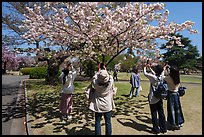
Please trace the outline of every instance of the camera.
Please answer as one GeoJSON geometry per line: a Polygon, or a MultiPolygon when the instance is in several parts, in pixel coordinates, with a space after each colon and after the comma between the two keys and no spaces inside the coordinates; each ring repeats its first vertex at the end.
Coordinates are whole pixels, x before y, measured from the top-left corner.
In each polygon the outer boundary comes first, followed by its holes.
{"type": "Polygon", "coordinates": [[[149,58],[147,61],[147,64],[149,64],[149,58]]]}

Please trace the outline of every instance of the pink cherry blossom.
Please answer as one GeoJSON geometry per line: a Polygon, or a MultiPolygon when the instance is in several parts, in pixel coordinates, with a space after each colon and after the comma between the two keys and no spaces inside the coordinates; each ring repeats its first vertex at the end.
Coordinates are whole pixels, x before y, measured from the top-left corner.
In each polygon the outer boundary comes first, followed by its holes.
{"type": "MultiPolygon", "coordinates": [[[[22,37],[33,39],[37,39],[41,36],[43,36],[50,40],[54,43],[61,43],[67,46],[74,43],[83,43],[86,42],[84,49],[82,50],[74,51],[82,57],[87,57],[92,58],[96,54],[89,54],[95,52],[96,53],[113,56],[128,48],[137,49],[139,56],[146,49],[156,50],[158,48],[147,43],[147,41],[153,41],[157,38],[168,40],[175,39],[168,35],[171,33],[175,33],[180,31],[187,30],[191,33],[197,33],[197,30],[193,30],[194,22],[188,20],[183,23],[179,24],[169,21],[168,18],[170,11],[166,9],[164,3],[154,3],[146,4],[142,2],[133,2],[135,3],[126,2],[126,5],[122,6],[118,6],[114,7],[115,2],[80,2],[73,5],[72,3],[68,2],[46,2],[45,7],[48,9],[52,10],[51,14],[46,15],[42,15],[40,9],[42,8],[39,6],[34,6],[34,8],[27,7],[28,12],[25,17],[24,24],[21,28],[27,28],[28,32],[22,37]],[[151,25],[149,22],[156,21],[158,25],[151,25]],[[61,5],[58,9],[56,5],[61,5]],[[100,5],[104,3],[104,6],[100,5]],[[63,8],[59,8],[63,5],[63,8]],[[163,12],[161,11],[166,10],[163,12]]],[[[77,44],[73,46],[78,46],[77,44]]],[[[181,40],[177,40],[178,42],[181,40]]]]}

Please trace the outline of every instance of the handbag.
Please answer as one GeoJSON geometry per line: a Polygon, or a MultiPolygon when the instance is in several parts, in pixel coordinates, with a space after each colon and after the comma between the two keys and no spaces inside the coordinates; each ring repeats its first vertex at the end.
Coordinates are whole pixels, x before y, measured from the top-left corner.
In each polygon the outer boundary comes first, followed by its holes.
{"type": "Polygon", "coordinates": [[[178,93],[181,98],[183,95],[185,95],[185,89],[187,88],[181,85],[178,90],[178,93]]]}
{"type": "Polygon", "coordinates": [[[86,89],[85,92],[85,96],[88,101],[92,101],[95,90],[92,86],[92,82],[86,89]]]}
{"type": "Polygon", "coordinates": [[[141,91],[142,91],[142,87],[141,84],[138,90],[141,91]]]}

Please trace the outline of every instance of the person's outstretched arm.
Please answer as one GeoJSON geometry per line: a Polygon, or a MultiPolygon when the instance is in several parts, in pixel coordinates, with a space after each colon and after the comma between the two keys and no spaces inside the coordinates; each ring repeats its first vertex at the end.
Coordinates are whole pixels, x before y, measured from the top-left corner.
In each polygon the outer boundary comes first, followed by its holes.
{"type": "Polygon", "coordinates": [[[145,65],[143,72],[144,70],[144,75],[149,79],[151,83],[156,79],[156,76],[151,73],[148,73],[146,70],[147,67],[145,65]]]}
{"type": "Polygon", "coordinates": [[[152,70],[152,69],[150,66],[150,70],[154,76],[155,75],[157,74],[152,70]]]}

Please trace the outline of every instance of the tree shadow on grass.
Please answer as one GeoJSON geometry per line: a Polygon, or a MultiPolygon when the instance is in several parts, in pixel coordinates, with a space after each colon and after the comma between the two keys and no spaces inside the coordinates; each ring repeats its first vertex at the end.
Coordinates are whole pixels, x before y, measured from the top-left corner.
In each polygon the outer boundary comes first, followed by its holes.
{"type": "MultiPolygon", "coordinates": [[[[84,118],[86,122],[83,126],[87,128],[82,129],[76,132],[81,133],[83,133],[87,131],[87,133],[91,133],[87,126],[85,125],[89,125],[94,126],[92,122],[90,122],[94,120],[94,113],[88,109],[88,105],[85,99],[85,97],[83,93],[75,93],[73,96],[73,107],[71,115],[73,116],[72,120],[70,121],[63,121],[61,118],[61,113],[59,112],[59,108],[60,96],[56,93],[48,93],[46,92],[42,93],[37,93],[35,94],[31,97],[29,97],[28,105],[28,109],[30,113],[36,120],[39,119],[43,118],[43,120],[30,127],[33,128],[41,128],[50,123],[55,126],[53,130],[53,132],[60,132],[63,130],[67,133],[71,134],[75,134],[72,132],[76,130],[75,128],[69,130],[67,127],[70,124],[75,124],[80,125],[84,123],[84,118]]],[[[32,122],[34,121],[30,121],[28,122],[32,122]]]]}
{"type": "MultiPolygon", "coordinates": [[[[83,134],[90,135],[94,134],[94,130],[93,132],[89,127],[94,127],[94,113],[90,110],[88,109],[89,105],[85,98],[85,94],[82,91],[78,92],[76,91],[73,95],[73,107],[71,115],[73,116],[72,120],[70,121],[61,121],[60,116],[61,118],[61,115],[59,111],[59,106],[60,98],[59,93],[60,89],[52,89],[55,91],[51,92],[38,92],[29,97],[28,102],[28,106],[29,114],[33,116],[35,120],[34,121],[38,119],[38,123],[34,124],[31,128],[41,128],[47,125],[47,124],[51,124],[54,126],[53,131],[53,133],[61,132],[63,131],[69,135],[78,135],[83,134]],[[72,124],[72,128],[70,130],[69,127],[70,124],[72,124]]],[[[147,115],[150,113],[145,113],[142,111],[144,108],[148,103],[147,98],[143,99],[143,96],[142,96],[138,98],[136,97],[132,99],[122,96],[116,96],[115,95],[114,100],[116,107],[113,111],[112,116],[113,118],[117,116],[117,115],[130,116],[131,114],[136,116],[137,115],[147,115]]],[[[137,130],[145,130],[148,126],[132,122],[140,126],[139,128],[134,128],[137,130]]],[[[139,120],[144,121],[141,117],[137,117],[139,120]]],[[[38,83],[41,84],[43,83],[38,83]]]]}
{"type": "Polygon", "coordinates": [[[140,123],[138,123],[135,121],[131,119],[123,118],[117,118],[117,121],[124,126],[133,128],[134,129],[138,131],[145,131],[149,133],[153,133],[151,131],[151,127],[148,126],[140,123]]]}
{"type": "Polygon", "coordinates": [[[25,117],[25,105],[24,107],[25,100],[22,98],[17,101],[17,98],[13,98],[13,101],[12,102],[7,104],[8,105],[2,105],[2,119],[5,119],[1,122],[6,122],[12,119],[22,118],[25,117]]]}
{"type": "Polygon", "coordinates": [[[94,135],[95,133],[95,131],[91,130],[91,129],[84,125],[82,126],[76,126],[71,129],[69,129],[65,132],[69,135],[94,135]],[[78,129],[80,130],[77,130],[78,129]]]}
{"type": "Polygon", "coordinates": [[[115,110],[113,114],[113,118],[114,117],[117,115],[123,115],[130,116],[130,114],[136,115],[141,112],[141,111],[144,107],[144,106],[148,104],[148,101],[140,98],[135,97],[137,98],[130,99],[129,97],[117,96],[118,97],[114,97],[115,106],[116,106],[115,110]]]}
{"type": "Polygon", "coordinates": [[[139,115],[135,117],[137,118],[137,119],[145,123],[147,123],[151,124],[152,122],[151,118],[147,117],[149,116],[143,115],[139,115]]]}

